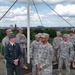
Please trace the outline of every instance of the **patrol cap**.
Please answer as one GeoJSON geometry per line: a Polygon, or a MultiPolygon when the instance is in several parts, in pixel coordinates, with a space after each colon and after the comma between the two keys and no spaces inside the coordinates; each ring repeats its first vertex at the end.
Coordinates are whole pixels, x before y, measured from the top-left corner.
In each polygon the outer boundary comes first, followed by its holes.
{"type": "Polygon", "coordinates": [[[23,30],[23,28],[21,27],[19,28],[17,29],[19,30],[23,30]]]}
{"type": "Polygon", "coordinates": [[[6,32],[7,33],[13,33],[11,29],[7,29],[6,32]]]}
{"type": "Polygon", "coordinates": [[[16,35],[14,34],[10,34],[9,39],[16,38],[16,35]]]}
{"type": "Polygon", "coordinates": [[[74,31],[72,30],[70,30],[70,33],[74,33],[74,31]]]}
{"type": "Polygon", "coordinates": [[[56,34],[60,34],[61,36],[61,32],[59,31],[57,31],[56,34]]]}
{"type": "Polygon", "coordinates": [[[36,33],[35,38],[39,38],[41,36],[37,34],[36,33]]]}
{"type": "Polygon", "coordinates": [[[42,33],[40,33],[36,34],[40,37],[42,36],[42,33]]]}
{"type": "Polygon", "coordinates": [[[68,34],[63,34],[63,39],[64,37],[68,38],[68,34]]]}
{"type": "Polygon", "coordinates": [[[49,38],[49,34],[45,33],[43,33],[41,37],[44,38],[49,38]]]}

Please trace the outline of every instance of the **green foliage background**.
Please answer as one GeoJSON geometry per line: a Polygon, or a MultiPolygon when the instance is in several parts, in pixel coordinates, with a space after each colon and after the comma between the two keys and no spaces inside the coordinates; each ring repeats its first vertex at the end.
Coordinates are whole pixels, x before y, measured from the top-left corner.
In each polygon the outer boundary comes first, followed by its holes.
{"type": "MultiPolygon", "coordinates": [[[[52,45],[53,38],[56,37],[56,30],[52,28],[41,28],[43,29],[39,28],[32,28],[34,29],[30,29],[30,40],[33,41],[34,39],[35,34],[40,33],[48,33],[50,37],[49,40],[49,41],[52,45]]],[[[0,42],[3,42],[2,41],[2,40],[6,35],[6,29],[0,29],[0,42]]],[[[1,43],[0,44],[0,54],[1,52],[3,56],[4,54],[4,48],[1,43]]],[[[64,30],[60,32],[62,33],[62,35],[66,33],[69,33],[69,31],[64,30]]],[[[27,38],[27,29],[24,29],[23,32],[27,38]]],[[[13,31],[14,34],[17,34],[18,32],[17,28],[16,30],[15,28],[13,31]]]]}

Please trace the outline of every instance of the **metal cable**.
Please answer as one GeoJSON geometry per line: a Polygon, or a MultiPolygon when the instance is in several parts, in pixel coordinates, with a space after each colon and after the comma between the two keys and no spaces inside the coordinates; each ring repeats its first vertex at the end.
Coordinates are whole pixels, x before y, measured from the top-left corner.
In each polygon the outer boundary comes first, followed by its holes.
{"type": "Polygon", "coordinates": [[[36,11],[41,24],[43,27],[43,24],[39,14],[35,4],[34,0],[32,0],[34,6],[36,11]]]}
{"type": "Polygon", "coordinates": [[[67,23],[72,27],[75,27],[65,19],[59,14],[49,5],[43,0],[42,1],[52,10],[60,17],[67,23]]]}
{"type": "Polygon", "coordinates": [[[11,6],[4,14],[0,19],[1,21],[3,19],[5,15],[9,12],[12,7],[16,4],[18,0],[16,0],[11,6]]]}

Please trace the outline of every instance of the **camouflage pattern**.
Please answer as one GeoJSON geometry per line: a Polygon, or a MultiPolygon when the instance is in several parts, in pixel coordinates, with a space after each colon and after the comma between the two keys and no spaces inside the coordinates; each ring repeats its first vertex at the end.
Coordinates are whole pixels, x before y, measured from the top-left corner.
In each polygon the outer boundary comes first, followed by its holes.
{"type": "Polygon", "coordinates": [[[7,45],[9,42],[9,38],[10,34],[12,34],[13,33],[11,29],[7,29],[6,32],[7,36],[6,34],[6,38],[5,36],[2,41],[3,46],[7,45]],[[9,34],[9,35],[8,36],[8,34],[9,34]]]}
{"type": "Polygon", "coordinates": [[[60,44],[61,41],[63,41],[63,38],[61,37],[55,37],[53,40],[53,47],[54,47],[58,48],[60,44]]]}
{"type": "Polygon", "coordinates": [[[3,46],[7,45],[9,42],[9,37],[7,35],[2,41],[3,46]]]}
{"type": "Polygon", "coordinates": [[[74,55],[73,60],[75,63],[75,35],[71,36],[69,34],[69,41],[73,44],[74,50],[74,55]]]}
{"type": "Polygon", "coordinates": [[[27,41],[25,35],[23,34],[19,34],[19,32],[16,36],[16,40],[18,41],[15,42],[19,43],[23,57],[23,63],[26,64],[26,59],[25,61],[26,57],[26,45],[27,41]]]}
{"type": "Polygon", "coordinates": [[[69,34],[69,38],[68,38],[70,42],[74,45],[75,43],[75,35],[71,36],[69,34]]]}
{"type": "Polygon", "coordinates": [[[56,37],[53,39],[53,43],[54,53],[54,61],[58,61],[57,56],[58,52],[58,48],[59,46],[61,41],[63,41],[63,38],[61,37],[56,37]],[[56,47],[57,50],[55,50],[56,47]]]}
{"type": "Polygon", "coordinates": [[[37,66],[38,63],[42,69],[41,71],[38,71],[38,75],[52,75],[52,69],[53,65],[52,67],[53,55],[53,50],[52,46],[48,43],[44,44],[45,45],[41,44],[40,43],[40,47],[39,45],[37,56],[35,61],[37,66]]]}
{"type": "Polygon", "coordinates": [[[67,74],[70,74],[70,62],[67,60],[72,60],[73,58],[74,53],[73,48],[73,46],[71,42],[67,41],[68,42],[62,41],[59,46],[58,54],[59,58],[59,71],[62,71],[62,67],[64,62],[67,72],[67,74]]]}
{"type": "Polygon", "coordinates": [[[35,59],[37,52],[38,54],[38,49],[40,44],[41,43],[35,40],[31,43],[30,50],[30,56],[32,59],[32,73],[36,75],[37,71],[35,60],[36,58],[35,59]]]}

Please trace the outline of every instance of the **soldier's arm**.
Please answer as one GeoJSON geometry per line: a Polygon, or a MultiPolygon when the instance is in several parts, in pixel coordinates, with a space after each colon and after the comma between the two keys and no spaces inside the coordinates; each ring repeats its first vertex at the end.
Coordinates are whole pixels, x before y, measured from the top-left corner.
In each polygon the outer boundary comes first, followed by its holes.
{"type": "Polygon", "coordinates": [[[32,42],[30,46],[30,58],[32,58],[33,54],[34,47],[33,42],[32,42]]]}
{"type": "Polygon", "coordinates": [[[8,50],[9,50],[7,46],[7,44],[4,49],[4,58],[5,58],[7,62],[12,63],[14,64],[14,60],[8,55],[10,55],[8,50]]]}
{"type": "Polygon", "coordinates": [[[2,45],[5,46],[5,39],[2,40],[2,45]]]}
{"type": "Polygon", "coordinates": [[[74,49],[72,43],[70,43],[70,51],[69,49],[70,53],[69,51],[70,55],[70,58],[68,59],[72,60],[74,55],[74,49]]]}
{"type": "Polygon", "coordinates": [[[53,62],[54,51],[53,52],[53,47],[51,45],[50,49],[50,53],[51,59],[53,62]]]}
{"type": "Polygon", "coordinates": [[[58,46],[55,44],[57,44],[56,40],[58,39],[54,38],[53,41],[53,46],[54,50],[58,50],[58,46]]]}
{"type": "Polygon", "coordinates": [[[18,34],[16,36],[16,42],[20,44],[20,38],[18,34]]]}
{"type": "Polygon", "coordinates": [[[55,45],[55,37],[53,40],[53,48],[55,45]]]}

